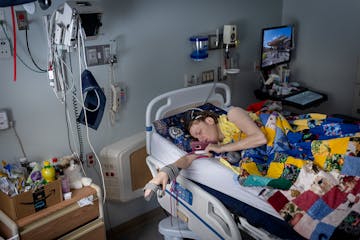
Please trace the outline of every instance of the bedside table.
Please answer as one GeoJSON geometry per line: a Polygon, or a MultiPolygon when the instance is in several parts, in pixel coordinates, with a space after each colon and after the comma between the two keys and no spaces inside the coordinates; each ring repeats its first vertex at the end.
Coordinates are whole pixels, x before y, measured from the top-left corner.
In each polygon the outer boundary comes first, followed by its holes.
{"type": "Polygon", "coordinates": [[[14,221],[10,219],[1,220],[0,228],[1,234],[8,238],[16,236],[18,234],[22,240],[28,240],[35,239],[39,240],[52,239],[95,239],[106,239],[105,228],[103,218],[102,198],[100,189],[97,185],[93,184],[90,186],[75,190],[72,190],[72,198],[61,202],[31,215],[14,221]],[[93,204],[82,206],[79,205],[79,200],[84,201],[84,199],[93,204]]]}

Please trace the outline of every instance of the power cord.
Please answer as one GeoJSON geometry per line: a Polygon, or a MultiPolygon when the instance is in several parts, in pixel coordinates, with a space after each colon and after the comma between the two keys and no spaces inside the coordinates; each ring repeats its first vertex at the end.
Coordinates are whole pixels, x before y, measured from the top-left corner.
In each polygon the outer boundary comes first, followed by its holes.
{"type": "MultiPolygon", "coordinates": [[[[46,72],[36,70],[36,69],[31,68],[27,63],[26,65],[26,63],[16,52],[16,56],[24,66],[33,72],[40,73],[44,73],[46,72]]],[[[3,31],[7,40],[9,41],[10,47],[12,49],[13,49],[13,45],[10,38],[9,37],[3,25],[4,25],[4,22],[2,21],[0,21],[0,24],[3,31]]]]}
{"type": "Polygon", "coordinates": [[[79,68],[79,72],[80,78],[79,76],[80,93],[82,106],[84,113],[85,122],[86,128],[86,134],[88,143],[92,152],[93,152],[96,159],[99,165],[100,173],[101,173],[101,177],[103,189],[103,205],[105,204],[106,198],[106,190],[104,176],[102,167],[99,158],[94,149],[90,140],[89,133],[89,128],[87,119],[87,115],[84,103],[84,99],[82,81],[81,75],[82,73],[82,62],[84,65],[85,69],[87,69],[87,64],[85,56],[85,47],[83,31],[81,25],[81,21],[78,21],[78,48],[79,68]],[[81,59],[81,47],[83,51],[83,59],[81,59]]]}
{"type": "Polygon", "coordinates": [[[22,142],[16,130],[15,126],[15,122],[13,121],[9,121],[9,127],[12,128],[15,134],[15,136],[16,136],[21,149],[22,153],[25,158],[27,158],[27,156],[24,149],[22,142]]]}
{"type": "Polygon", "coordinates": [[[26,27],[25,32],[26,38],[26,42],[27,50],[32,61],[35,66],[39,71],[43,72],[47,72],[47,70],[45,69],[40,68],[36,62],[35,61],[31,53],[29,45],[28,34],[28,30],[26,27]]]}

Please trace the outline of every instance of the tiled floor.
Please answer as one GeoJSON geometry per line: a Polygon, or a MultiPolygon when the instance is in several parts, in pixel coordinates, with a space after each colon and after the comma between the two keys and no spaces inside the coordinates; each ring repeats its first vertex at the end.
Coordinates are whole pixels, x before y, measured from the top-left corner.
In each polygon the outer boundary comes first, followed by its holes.
{"type": "MultiPolygon", "coordinates": [[[[161,240],[165,238],[159,233],[158,229],[158,225],[161,220],[167,217],[167,215],[162,208],[158,208],[151,212],[145,216],[140,220],[133,222],[126,223],[120,226],[115,228],[111,231],[108,232],[107,236],[107,240],[161,240]]],[[[247,233],[242,232],[242,236],[243,240],[254,240],[253,238],[246,234],[247,233]]]]}
{"type": "Polygon", "coordinates": [[[153,240],[164,239],[162,235],[158,231],[158,223],[167,216],[163,210],[160,208],[151,212],[151,214],[139,222],[132,224],[125,224],[121,226],[117,227],[108,233],[107,239],[110,240],[153,240]]]}

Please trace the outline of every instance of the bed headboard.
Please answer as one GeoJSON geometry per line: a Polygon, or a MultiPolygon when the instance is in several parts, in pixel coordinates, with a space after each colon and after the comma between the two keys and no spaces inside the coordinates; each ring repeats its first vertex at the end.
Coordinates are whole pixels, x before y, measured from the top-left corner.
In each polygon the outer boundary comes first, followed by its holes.
{"type": "Polygon", "coordinates": [[[206,100],[216,106],[224,108],[229,108],[231,101],[231,94],[229,86],[223,83],[207,83],[209,84],[196,85],[196,86],[179,89],[168,92],[160,95],[151,100],[147,106],[146,111],[146,141],[147,153],[151,155],[150,148],[150,138],[153,130],[152,126],[152,122],[159,119],[187,110],[189,108],[198,106],[204,104],[206,100]]]}

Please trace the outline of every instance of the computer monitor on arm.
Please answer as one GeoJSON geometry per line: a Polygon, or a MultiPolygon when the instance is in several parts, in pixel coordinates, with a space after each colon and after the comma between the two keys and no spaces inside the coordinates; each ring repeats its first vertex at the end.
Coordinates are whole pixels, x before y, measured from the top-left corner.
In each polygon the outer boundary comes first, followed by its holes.
{"type": "Polygon", "coordinates": [[[291,59],[291,51],[295,45],[293,40],[294,36],[294,27],[291,25],[280,26],[267,28],[262,29],[261,55],[260,60],[260,68],[263,74],[267,75],[266,73],[270,71],[275,67],[279,65],[288,64],[291,59]]]}

